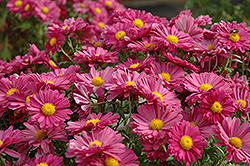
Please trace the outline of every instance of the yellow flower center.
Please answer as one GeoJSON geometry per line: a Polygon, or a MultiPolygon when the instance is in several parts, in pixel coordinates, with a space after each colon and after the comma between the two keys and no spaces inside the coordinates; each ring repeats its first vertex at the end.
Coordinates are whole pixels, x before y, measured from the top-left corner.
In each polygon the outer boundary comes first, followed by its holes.
{"type": "Polygon", "coordinates": [[[177,44],[179,39],[175,36],[173,35],[169,35],[168,34],[167,39],[170,43],[176,43],[177,44]]]}
{"type": "Polygon", "coordinates": [[[123,40],[126,35],[127,34],[123,31],[119,31],[115,34],[115,38],[118,40],[123,40]]]}
{"type": "Polygon", "coordinates": [[[50,42],[50,46],[54,46],[56,44],[57,40],[57,39],[58,38],[54,37],[52,38],[51,38],[50,42]]]}
{"type": "Polygon", "coordinates": [[[112,6],[112,2],[110,1],[105,1],[105,4],[108,6],[112,6]]]}
{"type": "Polygon", "coordinates": [[[70,26],[66,25],[62,27],[64,30],[68,27],[70,26]]]}
{"type": "Polygon", "coordinates": [[[50,10],[46,7],[44,7],[41,9],[42,13],[47,14],[49,11],[50,10]]]}
{"type": "Polygon", "coordinates": [[[35,136],[36,141],[37,140],[40,140],[47,137],[47,133],[45,131],[39,130],[38,130],[35,136]]]}
{"type": "Polygon", "coordinates": [[[134,25],[139,28],[143,27],[144,24],[142,20],[140,19],[135,19],[133,22],[134,25]]]}
{"type": "MultiPolygon", "coordinates": [[[[50,59],[49,62],[53,67],[57,67],[57,66],[54,61],[50,59]]],[[[48,83],[52,83],[53,85],[53,82],[49,81],[46,82],[48,83]]]]}
{"type": "Polygon", "coordinates": [[[102,29],[105,25],[103,22],[99,22],[98,25],[98,27],[102,29]]]}
{"type": "Polygon", "coordinates": [[[127,80],[126,85],[130,86],[131,85],[137,85],[132,81],[128,81],[127,80]]]}
{"type": "Polygon", "coordinates": [[[150,46],[150,49],[154,48],[156,46],[152,43],[146,43],[144,46],[145,50],[146,49],[150,46]]]}
{"type": "Polygon", "coordinates": [[[100,47],[101,45],[101,43],[99,42],[97,42],[93,45],[96,47],[100,47]]]}
{"type": "Polygon", "coordinates": [[[91,148],[94,144],[99,147],[101,147],[102,143],[100,141],[96,140],[94,141],[93,141],[89,144],[89,148],[91,148]]]}
{"type": "Polygon", "coordinates": [[[96,123],[100,121],[97,117],[96,119],[91,119],[86,122],[86,125],[90,123],[94,124],[95,127],[96,125],[96,123]]]}
{"type": "Polygon", "coordinates": [[[184,135],[183,137],[182,135],[180,142],[180,146],[185,150],[190,150],[193,144],[192,139],[192,138],[186,135],[184,135]]]}
{"type": "Polygon", "coordinates": [[[238,149],[240,149],[242,145],[242,142],[240,138],[237,137],[233,137],[229,139],[229,143],[233,146],[238,149]]]}
{"type": "Polygon", "coordinates": [[[239,105],[241,102],[241,108],[245,108],[246,106],[246,101],[241,99],[237,101],[237,105],[239,105]]]}
{"type": "Polygon", "coordinates": [[[30,97],[33,96],[37,96],[34,94],[30,94],[32,95],[28,95],[26,98],[26,103],[29,103],[30,101],[30,97]]]}
{"type": "Polygon", "coordinates": [[[230,33],[228,38],[232,41],[235,42],[239,41],[240,38],[238,34],[233,32],[234,33],[230,33]]]}
{"type": "Polygon", "coordinates": [[[7,91],[6,96],[10,96],[16,91],[20,92],[19,91],[19,90],[15,88],[10,88],[12,89],[8,90],[8,93],[7,91]]]}
{"type": "Polygon", "coordinates": [[[214,112],[212,113],[222,113],[220,112],[224,109],[222,109],[222,104],[221,106],[220,102],[215,101],[210,109],[214,112]]]}
{"type": "Polygon", "coordinates": [[[171,79],[171,77],[169,73],[162,72],[160,75],[162,76],[164,81],[170,81],[171,79]]]}
{"type": "Polygon", "coordinates": [[[3,143],[0,139],[0,145],[1,147],[3,143]]]}
{"type": "Polygon", "coordinates": [[[87,7],[83,4],[80,4],[80,8],[85,8],[87,7]]]}
{"type": "Polygon", "coordinates": [[[101,12],[100,8],[95,8],[95,12],[98,14],[102,13],[101,12]]]}
{"type": "Polygon", "coordinates": [[[138,63],[130,65],[130,68],[137,68],[135,67],[139,66],[139,61],[138,63]]]}
{"type": "Polygon", "coordinates": [[[19,110],[15,110],[13,113],[14,116],[16,117],[22,113],[18,112],[17,111],[19,110]]]}
{"type": "Polygon", "coordinates": [[[100,54],[95,54],[95,56],[100,56],[100,54]]]}
{"type": "Polygon", "coordinates": [[[214,50],[215,50],[214,46],[211,44],[207,45],[207,46],[209,50],[209,51],[214,50]]]}
{"type": "Polygon", "coordinates": [[[119,166],[119,163],[117,159],[116,161],[116,159],[112,157],[109,157],[104,160],[104,165],[107,166],[119,166]]]}
{"type": "Polygon", "coordinates": [[[203,89],[205,92],[206,92],[212,88],[213,88],[213,86],[209,84],[204,84],[204,82],[201,86],[200,84],[199,90],[203,89]]]}
{"type": "Polygon", "coordinates": [[[161,102],[163,101],[163,98],[161,94],[157,92],[152,92],[152,94],[157,95],[155,96],[159,97],[161,102]]]}
{"type": "Polygon", "coordinates": [[[29,11],[30,8],[30,4],[26,4],[28,5],[25,5],[24,9],[26,12],[29,11]]]}
{"type": "Polygon", "coordinates": [[[17,0],[16,2],[15,0],[14,6],[17,7],[21,6],[22,5],[22,1],[21,0],[17,0]]]}
{"type": "Polygon", "coordinates": [[[56,110],[55,111],[55,106],[51,103],[46,103],[42,106],[41,111],[45,114],[43,115],[49,116],[54,114],[56,110]]]}
{"type": "Polygon", "coordinates": [[[97,87],[102,86],[103,82],[104,82],[101,77],[97,76],[99,77],[94,77],[91,84],[95,86],[99,86],[97,87]]]}
{"type": "Polygon", "coordinates": [[[154,119],[151,121],[149,127],[150,125],[151,130],[159,130],[157,131],[161,130],[164,125],[163,121],[157,118],[155,119],[154,119]]]}
{"type": "Polygon", "coordinates": [[[194,125],[196,127],[197,126],[195,122],[191,121],[193,122],[190,122],[190,125],[194,125]]]}
{"type": "Polygon", "coordinates": [[[50,166],[48,164],[43,162],[43,163],[38,164],[35,166],[50,166]]]}

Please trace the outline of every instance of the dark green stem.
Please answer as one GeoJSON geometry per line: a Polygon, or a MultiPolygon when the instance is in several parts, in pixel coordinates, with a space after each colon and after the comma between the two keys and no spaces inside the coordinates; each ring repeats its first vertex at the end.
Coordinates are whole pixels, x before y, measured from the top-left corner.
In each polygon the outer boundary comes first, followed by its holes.
{"type": "Polygon", "coordinates": [[[67,56],[68,59],[73,62],[73,60],[71,58],[64,50],[61,46],[59,46],[64,55],[67,56]]]}

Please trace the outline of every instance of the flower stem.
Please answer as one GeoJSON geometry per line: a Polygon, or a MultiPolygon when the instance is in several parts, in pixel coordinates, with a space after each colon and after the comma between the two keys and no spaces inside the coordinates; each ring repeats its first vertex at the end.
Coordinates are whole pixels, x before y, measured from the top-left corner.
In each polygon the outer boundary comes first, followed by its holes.
{"type": "Polygon", "coordinates": [[[132,110],[131,105],[131,92],[129,95],[129,118],[131,119],[132,110]]]}
{"type": "Polygon", "coordinates": [[[59,46],[64,55],[67,56],[68,59],[73,62],[72,58],[67,54],[61,46],[59,46]]]}
{"type": "Polygon", "coordinates": [[[227,155],[227,153],[225,153],[225,154],[220,162],[217,166],[220,166],[222,164],[225,159],[227,155]]]}
{"type": "Polygon", "coordinates": [[[211,56],[209,56],[209,63],[208,70],[210,73],[211,65],[211,56]]]}
{"type": "Polygon", "coordinates": [[[1,160],[4,165],[5,166],[6,166],[6,164],[4,160],[4,159],[0,153],[0,156],[1,160]]]}

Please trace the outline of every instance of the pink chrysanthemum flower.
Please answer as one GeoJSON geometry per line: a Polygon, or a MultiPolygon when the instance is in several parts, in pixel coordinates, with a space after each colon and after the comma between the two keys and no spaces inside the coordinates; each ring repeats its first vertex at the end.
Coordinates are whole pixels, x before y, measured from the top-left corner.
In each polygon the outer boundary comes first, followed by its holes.
{"type": "Polygon", "coordinates": [[[76,162],[76,163],[80,163],[84,165],[88,164],[89,160],[96,158],[99,156],[101,157],[105,155],[109,155],[117,160],[121,160],[118,154],[121,153],[125,152],[125,145],[121,143],[120,143],[124,138],[119,134],[115,131],[110,128],[105,128],[101,130],[102,129],[93,130],[90,134],[84,131],[83,131],[81,136],[75,135],[74,137],[75,139],[70,140],[68,144],[68,148],[66,154],[65,152],[65,156],[69,158],[73,157],[77,155],[76,162]],[[98,153],[98,156],[94,155],[98,153]]]}
{"type": "Polygon", "coordinates": [[[198,127],[196,127],[188,122],[183,121],[178,125],[174,126],[171,131],[171,132],[168,133],[169,138],[167,141],[168,145],[167,150],[169,153],[169,155],[174,157],[174,160],[179,161],[184,163],[188,166],[193,162],[197,162],[197,158],[202,158],[203,147],[207,147],[207,143],[205,142],[205,138],[203,137],[198,129],[198,127]]]}
{"type": "Polygon", "coordinates": [[[94,48],[96,47],[81,47],[83,48],[75,53],[74,54],[75,58],[73,60],[79,61],[79,63],[83,63],[87,66],[92,67],[94,67],[97,63],[101,65],[99,66],[103,66],[104,63],[115,63],[119,61],[117,56],[117,52],[109,52],[108,50],[104,50],[104,49],[100,47],[94,48]]]}
{"type": "Polygon", "coordinates": [[[181,113],[181,109],[174,109],[170,107],[166,107],[164,110],[163,106],[161,109],[158,104],[157,106],[156,104],[152,105],[144,104],[146,105],[141,105],[138,109],[138,114],[133,114],[132,117],[133,122],[130,122],[129,125],[134,133],[136,133],[141,137],[138,139],[149,141],[150,143],[157,144],[155,145],[158,149],[159,144],[166,140],[166,133],[171,130],[169,129],[173,126],[177,124],[181,121],[182,117],[181,113]]]}
{"type": "Polygon", "coordinates": [[[52,55],[57,51],[59,51],[59,46],[64,44],[65,36],[60,32],[56,32],[54,33],[49,35],[48,41],[45,46],[46,52],[48,52],[52,51],[52,55]]]}
{"type": "Polygon", "coordinates": [[[89,7],[88,7],[90,3],[90,0],[83,0],[85,1],[77,2],[73,3],[72,8],[79,14],[85,14],[89,12],[89,7]]]}
{"type": "Polygon", "coordinates": [[[55,126],[59,126],[59,123],[62,122],[62,124],[65,120],[71,118],[66,114],[70,114],[74,113],[69,109],[65,109],[70,106],[70,104],[68,98],[64,97],[64,94],[60,93],[56,90],[54,91],[50,89],[46,89],[45,91],[41,90],[37,93],[34,95],[30,97],[30,102],[26,105],[28,105],[27,109],[29,114],[33,116],[27,121],[37,123],[38,121],[41,128],[47,128],[55,126]]]}
{"type": "Polygon", "coordinates": [[[46,0],[38,0],[40,1],[36,1],[36,5],[34,11],[34,15],[38,17],[38,19],[39,19],[43,22],[51,21],[55,20],[59,20],[58,19],[60,15],[59,8],[54,1],[46,0]]]}
{"type": "Polygon", "coordinates": [[[103,16],[98,16],[100,17],[94,17],[91,23],[94,27],[95,33],[96,31],[96,34],[100,35],[100,33],[101,33],[103,29],[106,24],[107,20],[107,17],[103,16]]]}
{"type": "Polygon", "coordinates": [[[189,122],[190,124],[198,127],[200,132],[203,136],[203,137],[210,138],[211,138],[213,134],[213,130],[212,129],[213,125],[209,124],[207,118],[202,115],[204,114],[200,111],[199,110],[198,106],[194,106],[196,107],[191,107],[189,110],[186,106],[185,109],[182,113],[183,117],[184,120],[189,122]]]}
{"type": "Polygon", "coordinates": [[[156,36],[157,39],[163,42],[166,47],[168,47],[168,50],[171,51],[176,51],[177,48],[179,48],[185,51],[189,51],[193,49],[193,40],[189,35],[182,31],[179,31],[175,26],[169,27],[165,27],[164,25],[160,24],[156,24],[153,28],[153,32],[156,36]]]}
{"type": "Polygon", "coordinates": [[[37,3],[31,0],[24,0],[22,4],[19,9],[19,13],[21,14],[21,18],[23,19],[32,15],[34,8],[36,4],[37,3]]]}
{"type": "Polygon", "coordinates": [[[96,113],[92,113],[89,118],[80,120],[81,121],[70,122],[66,123],[68,124],[68,127],[66,127],[67,130],[72,131],[69,135],[75,135],[83,131],[95,130],[96,129],[100,128],[104,128],[109,125],[117,122],[117,118],[119,118],[119,115],[117,114],[112,115],[112,113],[110,112],[106,113],[108,114],[102,115],[102,113],[98,113],[96,116],[96,113]]]}
{"type": "Polygon", "coordinates": [[[21,141],[23,137],[22,136],[20,130],[16,129],[18,130],[13,130],[13,126],[10,126],[7,130],[3,131],[4,130],[0,130],[0,153],[5,153],[13,157],[17,158],[21,157],[19,156],[21,155],[12,149],[8,149],[7,146],[9,146],[9,145],[17,143],[21,141]]]}
{"type": "Polygon", "coordinates": [[[34,160],[34,161],[29,162],[28,164],[24,164],[23,166],[62,166],[64,165],[62,159],[63,161],[63,157],[58,157],[54,155],[50,154],[46,156],[44,156],[39,158],[34,160]]]}
{"type": "Polygon", "coordinates": [[[194,20],[194,21],[197,25],[198,23],[198,26],[204,26],[208,24],[212,24],[212,20],[211,22],[212,18],[208,15],[201,15],[194,20]]]}
{"type": "Polygon", "coordinates": [[[21,5],[22,5],[23,1],[21,0],[9,0],[6,6],[7,9],[11,11],[11,13],[15,14],[19,13],[21,5]]]}
{"type": "Polygon", "coordinates": [[[46,129],[42,129],[36,124],[31,124],[24,122],[25,129],[21,131],[23,138],[19,143],[15,145],[19,152],[24,153],[26,153],[29,149],[33,149],[38,148],[36,155],[37,159],[38,158],[47,154],[51,154],[55,155],[54,146],[53,148],[52,140],[58,140],[66,142],[68,142],[67,137],[65,129],[64,131],[65,125],[64,123],[59,125],[59,126],[46,129]]]}
{"type": "Polygon", "coordinates": [[[250,91],[248,87],[248,86],[243,87],[241,86],[235,86],[231,89],[233,89],[233,91],[231,95],[231,96],[233,100],[234,106],[236,110],[236,111],[240,111],[241,113],[242,118],[245,119],[246,119],[247,115],[247,113],[250,113],[250,102],[249,104],[250,98],[250,91]]]}
{"type": "Polygon", "coordinates": [[[162,84],[163,80],[161,79],[157,79],[156,77],[152,76],[146,76],[138,80],[138,85],[137,85],[140,95],[141,96],[147,100],[149,104],[157,103],[158,104],[162,106],[169,106],[176,107],[180,107],[180,101],[173,92],[168,91],[166,88],[164,88],[162,84]]]}
{"type": "Polygon", "coordinates": [[[220,89],[225,91],[226,93],[230,87],[229,84],[224,81],[223,77],[211,72],[204,72],[206,73],[201,73],[199,74],[195,73],[189,74],[189,75],[185,77],[185,79],[183,83],[186,89],[191,92],[195,92],[193,94],[189,95],[186,99],[186,101],[190,100],[191,103],[195,103],[199,100],[200,100],[203,94],[204,94],[211,89],[216,90],[220,89]]]}
{"type": "Polygon", "coordinates": [[[1,78],[6,74],[11,72],[12,71],[12,67],[11,64],[10,66],[8,62],[1,60],[0,61],[0,78],[1,78]]]}
{"type": "Polygon", "coordinates": [[[155,74],[156,75],[160,78],[163,79],[163,83],[164,87],[166,87],[169,91],[172,88],[176,87],[181,84],[182,84],[183,81],[186,73],[181,67],[175,66],[174,65],[170,63],[166,63],[162,62],[163,63],[155,62],[152,64],[152,68],[155,74]]]}
{"type": "Polygon", "coordinates": [[[245,53],[245,51],[250,49],[250,43],[249,41],[250,35],[247,30],[246,28],[246,24],[247,23],[243,22],[239,24],[238,25],[236,21],[231,22],[233,23],[228,22],[226,23],[223,21],[219,22],[221,23],[216,23],[212,25],[211,30],[217,32],[218,32],[217,38],[218,37],[220,43],[221,43],[225,46],[230,50],[234,50],[235,51],[239,50],[240,52],[245,53]]]}
{"type": "Polygon", "coordinates": [[[7,166],[24,166],[24,164],[29,163],[31,160],[32,159],[24,154],[21,154],[18,160],[12,163],[12,165],[9,161],[5,161],[7,166]]]}
{"type": "Polygon", "coordinates": [[[226,158],[227,162],[233,160],[234,163],[237,164],[241,161],[247,164],[250,164],[250,132],[249,134],[250,129],[250,125],[248,121],[245,121],[241,126],[241,122],[240,119],[234,117],[232,120],[229,116],[223,120],[221,124],[219,122],[217,125],[215,137],[217,139],[223,141],[215,143],[216,146],[227,146],[226,151],[228,152],[226,158]]]}
{"type": "Polygon", "coordinates": [[[239,77],[239,72],[236,72],[236,73],[233,77],[232,79],[229,75],[226,75],[226,79],[225,80],[229,83],[231,87],[235,87],[235,85],[237,86],[248,87],[248,81],[246,75],[243,75],[239,77]]]}
{"type": "Polygon", "coordinates": [[[220,122],[226,117],[233,116],[235,111],[232,98],[227,94],[223,91],[217,90],[211,90],[210,92],[205,95],[201,101],[200,106],[202,113],[203,111],[203,116],[207,118],[209,123],[216,124],[214,123],[220,122]]]}
{"type": "Polygon", "coordinates": [[[89,8],[89,10],[92,16],[93,15],[94,17],[98,17],[102,16],[107,17],[108,15],[108,13],[104,6],[100,3],[95,1],[90,1],[88,6],[89,8]]]}
{"type": "Polygon", "coordinates": [[[111,12],[112,14],[114,10],[118,9],[119,10],[121,4],[116,0],[98,0],[98,2],[99,2],[109,10],[111,10],[111,12]]]}

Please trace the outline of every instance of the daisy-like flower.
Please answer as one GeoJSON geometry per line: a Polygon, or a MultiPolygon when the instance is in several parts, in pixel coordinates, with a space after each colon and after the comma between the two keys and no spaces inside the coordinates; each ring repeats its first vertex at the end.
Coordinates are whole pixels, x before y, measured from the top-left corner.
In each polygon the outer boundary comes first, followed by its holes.
{"type": "Polygon", "coordinates": [[[94,27],[95,32],[98,34],[100,34],[101,33],[103,29],[106,24],[107,20],[107,17],[103,16],[98,16],[100,17],[94,17],[91,23],[94,27]]]}
{"type": "Polygon", "coordinates": [[[14,164],[12,164],[8,161],[6,161],[6,165],[9,166],[24,166],[24,164],[29,163],[31,160],[32,159],[24,154],[21,154],[18,160],[12,163],[14,164]]]}
{"type": "Polygon", "coordinates": [[[99,17],[102,16],[107,17],[108,15],[108,13],[104,6],[100,3],[95,1],[90,1],[88,6],[89,8],[90,13],[95,17],[99,17]]]}
{"type": "Polygon", "coordinates": [[[52,51],[52,55],[57,51],[59,51],[59,46],[63,44],[64,44],[65,36],[60,32],[56,32],[54,33],[49,35],[48,41],[45,46],[46,52],[48,52],[52,51]]]}
{"type": "Polygon", "coordinates": [[[7,9],[11,11],[11,13],[15,14],[18,13],[19,13],[21,5],[22,5],[23,1],[21,0],[12,0],[8,1],[8,2],[6,6],[7,9]]]}
{"type": "Polygon", "coordinates": [[[226,80],[230,85],[231,87],[235,87],[235,85],[237,86],[246,87],[247,89],[248,85],[248,81],[246,75],[243,75],[239,77],[239,72],[236,72],[236,73],[233,77],[232,79],[229,75],[226,75],[226,80]]]}
{"type": "Polygon", "coordinates": [[[13,130],[13,126],[10,126],[7,130],[3,131],[4,130],[0,130],[0,153],[4,153],[3,152],[13,157],[17,158],[21,157],[19,156],[21,155],[12,149],[8,149],[7,146],[20,142],[22,139],[23,138],[21,134],[21,131],[17,129],[18,130],[13,130]]]}
{"type": "Polygon", "coordinates": [[[70,122],[66,123],[68,124],[68,127],[66,127],[67,130],[72,131],[69,135],[75,135],[83,131],[95,130],[96,129],[100,128],[104,128],[109,125],[113,123],[116,123],[119,116],[118,114],[112,115],[112,113],[110,112],[106,113],[108,114],[102,115],[102,113],[98,113],[96,116],[96,113],[92,113],[89,118],[80,120],[81,121],[70,122]]]}
{"type": "Polygon", "coordinates": [[[34,15],[38,17],[38,19],[42,21],[43,22],[51,21],[55,20],[59,20],[58,19],[60,15],[59,8],[54,1],[48,0],[38,0],[40,1],[36,1],[36,5],[34,11],[34,15]]]}
{"type": "Polygon", "coordinates": [[[93,67],[98,63],[101,65],[99,66],[103,66],[104,63],[112,63],[119,62],[117,55],[117,52],[109,52],[108,50],[104,50],[104,49],[100,47],[94,48],[96,47],[81,47],[83,48],[75,53],[74,54],[75,58],[73,60],[79,61],[79,63],[84,63],[86,66],[93,67]]]}
{"type": "Polygon", "coordinates": [[[154,76],[146,76],[138,80],[138,85],[137,85],[140,95],[141,96],[147,100],[149,104],[157,103],[158,104],[162,106],[169,106],[176,107],[180,107],[180,101],[173,92],[168,91],[167,89],[163,87],[162,83],[163,81],[162,79],[158,79],[154,76]]]}
{"type": "Polygon", "coordinates": [[[188,166],[193,162],[197,162],[197,158],[202,158],[203,147],[206,147],[207,145],[204,138],[199,131],[198,128],[188,122],[183,121],[178,125],[174,126],[171,131],[171,132],[168,133],[169,138],[167,141],[168,145],[167,150],[169,154],[169,155],[174,157],[174,160],[178,161],[183,162],[188,166]]]}
{"type": "Polygon", "coordinates": [[[65,129],[64,131],[65,125],[64,123],[59,125],[59,126],[46,129],[43,129],[38,126],[40,125],[34,124],[30,124],[25,122],[24,125],[27,128],[21,131],[21,135],[23,136],[22,140],[17,144],[15,146],[18,150],[18,151],[22,153],[26,153],[29,149],[33,149],[38,148],[36,155],[37,159],[38,158],[47,154],[51,154],[55,155],[54,146],[53,148],[52,140],[58,140],[66,142],[68,142],[67,137],[65,129]]]}
{"type": "Polygon", "coordinates": [[[212,24],[212,20],[211,22],[212,18],[208,15],[201,15],[194,20],[194,21],[197,25],[198,23],[198,26],[204,26],[208,24],[212,24]]]}
{"type": "Polygon", "coordinates": [[[231,97],[223,91],[217,90],[211,90],[208,94],[204,96],[204,97],[201,101],[200,106],[202,113],[203,111],[203,116],[207,118],[210,123],[214,124],[218,122],[220,122],[226,117],[230,117],[228,116],[234,115],[235,110],[234,107],[233,102],[231,97]]]}
{"type": "Polygon", "coordinates": [[[54,155],[50,154],[46,156],[40,157],[36,159],[35,160],[23,165],[24,166],[51,166],[49,165],[54,166],[52,165],[57,166],[62,166],[64,165],[62,159],[63,161],[63,157],[58,157],[54,155]]]}
{"type": "Polygon", "coordinates": [[[74,113],[69,109],[65,109],[70,106],[70,104],[68,98],[64,97],[64,94],[60,93],[56,90],[46,89],[45,91],[41,90],[37,93],[34,95],[30,97],[30,102],[26,105],[28,105],[27,109],[29,114],[33,116],[29,119],[29,122],[39,122],[40,127],[43,128],[47,128],[55,126],[59,126],[59,122],[64,122],[65,120],[71,118],[66,114],[70,114],[74,113]]]}
{"type": "Polygon", "coordinates": [[[236,110],[236,111],[240,111],[241,113],[242,118],[245,119],[246,119],[247,115],[246,113],[250,113],[250,102],[249,104],[250,98],[250,91],[248,87],[249,86],[243,86],[245,87],[239,86],[235,86],[231,89],[233,89],[233,91],[231,95],[231,96],[233,100],[234,106],[236,110]]]}
{"type": "Polygon", "coordinates": [[[158,149],[159,144],[163,143],[164,140],[166,140],[166,133],[171,130],[169,129],[173,126],[177,124],[181,121],[182,117],[181,113],[181,109],[174,109],[170,107],[166,107],[164,110],[163,106],[161,109],[158,104],[157,106],[156,104],[152,105],[144,104],[146,105],[141,105],[138,109],[138,114],[133,114],[132,117],[133,122],[130,122],[129,125],[134,133],[137,133],[140,137],[139,139],[148,141],[156,145],[158,149]]]}
{"type": "Polygon", "coordinates": [[[105,128],[103,129],[99,129],[93,130],[90,134],[84,131],[82,133],[80,136],[76,135],[74,137],[75,139],[70,140],[68,144],[67,153],[66,151],[65,156],[69,158],[73,157],[77,155],[76,162],[77,163],[81,163],[82,165],[86,165],[90,162],[88,161],[94,158],[98,158],[104,156],[105,154],[110,156],[117,160],[121,160],[118,154],[125,152],[125,145],[121,143],[120,143],[124,138],[119,134],[115,131],[110,128],[105,128]]]}
{"type": "Polygon", "coordinates": [[[36,4],[34,1],[30,0],[24,0],[22,3],[22,4],[19,9],[19,13],[21,14],[21,18],[23,19],[32,15],[34,8],[36,4]]]}
{"type": "Polygon", "coordinates": [[[169,27],[165,27],[164,25],[160,24],[155,24],[153,28],[153,34],[155,34],[157,39],[163,42],[166,47],[168,47],[168,50],[171,51],[176,51],[177,48],[179,48],[185,51],[189,51],[192,50],[193,46],[193,40],[189,35],[182,31],[179,31],[175,26],[169,27]]]}
{"type": "Polygon", "coordinates": [[[230,117],[226,117],[222,122],[223,123],[218,123],[216,129],[215,128],[216,135],[215,133],[215,138],[222,141],[223,142],[218,142],[214,144],[217,146],[227,146],[226,151],[228,152],[226,158],[227,162],[233,160],[234,163],[237,164],[241,161],[247,164],[250,164],[250,132],[249,134],[250,129],[250,125],[248,121],[246,121],[241,125],[240,119],[236,118],[231,119],[230,117]]]}
{"type": "Polygon", "coordinates": [[[72,8],[79,14],[85,14],[89,12],[89,7],[88,7],[90,3],[90,0],[83,0],[85,1],[77,2],[73,3],[72,8]]]}
{"type": "Polygon", "coordinates": [[[1,78],[6,74],[11,72],[12,70],[12,66],[10,65],[8,65],[10,64],[5,61],[1,60],[0,61],[0,78],[1,78]]]}
{"type": "Polygon", "coordinates": [[[245,51],[250,49],[250,43],[249,41],[250,35],[247,30],[246,28],[246,24],[247,23],[243,22],[239,24],[238,25],[236,21],[231,22],[233,23],[228,22],[226,23],[223,21],[219,22],[221,23],[216,23],[212,25],[211,30],[217,32],[218,32],[217,38],[218,38],[220,43],[221,43],[225,46],[230,50],[234,50],[235,51],[239,50],[240,52],[245,53],[245,51]]]}
{"type": "Polygon", "coordinates": [[[211,72],[204,72],[206,73],[201,73],[199,74],[195,73],[189,74],[189,75],[185,77],[185,79],[183,83],[185,87],[188,91],[193,92],[193,94],[189,95],[186,99],[186,101],[190,100],[190,104],[195,103],[199,100],[200,100],[202,95],[211,89],[216,90],[220,89],[226,91],[224,92],[228,92],[229,87],[230,87],[228,83],[224,81],[223,77],[211,72]]]}

